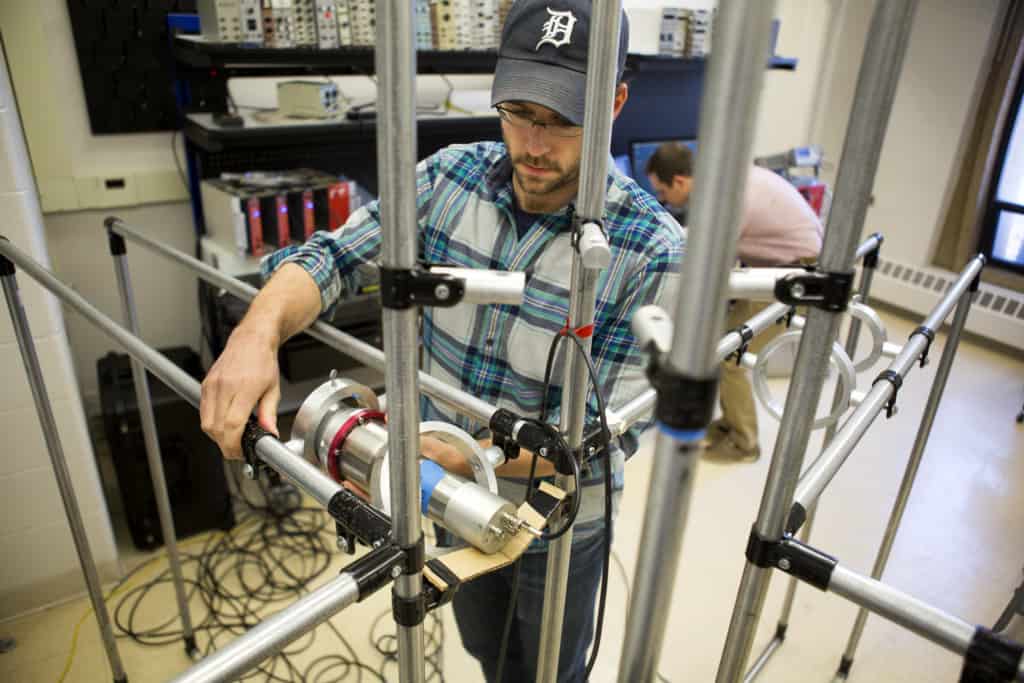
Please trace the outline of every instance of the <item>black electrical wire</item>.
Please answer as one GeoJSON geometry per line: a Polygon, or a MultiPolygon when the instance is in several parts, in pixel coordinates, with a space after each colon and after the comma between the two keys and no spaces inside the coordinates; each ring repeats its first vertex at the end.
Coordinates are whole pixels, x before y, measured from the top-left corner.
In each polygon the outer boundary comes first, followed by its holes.
{"type": "MultiPolygon", "coordinates": [[[[598,413],[604,437],[604,484],[605,500],[604,559],[594,643],[584,680],[588,679],[598,656],[603,628],[607,595],[611,550],[612,500],[612,474],[610,450],[611,432],[607,422],[606,408],[600,390],[599,379],[592,360],[578,337],[567,330],[562,330],[553,338],[546,361],[540,416],[536,422],[543,428],[555,430],[546,422],[548,399],[554,358],[563,337],[570,337],[586,363],[598,406],[598,413]]],[[[514,617],[520,581],[521,557],[515,563],[509,604],[506,614],[498,660],[496,683],[501,683],[506,662],[512,622],[514,617]]],[[[579,509],[582,494],[580,465],[576,457],[569,457],[573,466],[576,490],[573,496],[573,506],[567,521],[559,531],[542,537],[548,540],[557,538],[565,533],[572,527],[579,509]]],[[[536,471],[536,455],[531,462],[526,492],[526,502],[530,502],[536,471]]],[[[558,433],[564,453],[569,451],[568,446],[558,433]]]]}
{"type": "Polygon", "coordinates": [[[607,423],[606,407],[600,389],[597,373],[589,354],[586,353],[581,341],[574,335],[570,335],[587,365],[588,371],[598,405],[598,413],[605,442],[603,450],[605,468],[604,475],[605,503],[605,525],[604,534],[605,538],[604,559],[597,620],[593,645],[590,659],[587,665],[584,680],[588,680],[596,662],[600,647],[603,628],[608,586],[610,563],[612,523],[612,473],[610,449],[611,433],[607,423]]]}
{"type": "MultiPolygon", "coordinates": [[[[231,469],[238,493],[232,500],[243,509],[233,530],[206,539],[197,553],[181,552],[181,562],[187,598],[193,613],[194,631],[203,657],[259,624],[263,613],[310,590],[314,581],[329,571],[333,557],[334,527],[321,508],[303,507],[299,492],[289,485],[268,487],[259,481],[263,501],[251,499],[241,486],[235,468],[231,469]]],[[[323,625],[337,641],[339,653],[318,657],[302,666],[295,659],[311,649],[319,633],[309,632],[241,679],[288,683],[334,683],[345,680],[386,682],[385,666],[396,661],[396,650],[386,645],[395,635],[375,636],[371,629],[370,642],[384,659],[378,669],[360,661],[354,647],[329,620],[323,625]]],[[[120,637],[130,638],[141,645],[162,646],[180,642],[183,636],[176,614],[156,625],[142,624],[142,613],[153,611],[149,603],[159,588],[166,588],[173,581],[169,567],[154,578],[125,592],[119,599],[112,615],[120,637]]],[[[428,616],[426,629],[428,680],[444,681],[441,657],[444,634],[442,621],[433,613],[428,616]]],[[[147,562],[123,577],[118,589],[149,566],[147,562]]],[[[379,616],[373,628],[389,613],[390,609],[379,616]]]]}

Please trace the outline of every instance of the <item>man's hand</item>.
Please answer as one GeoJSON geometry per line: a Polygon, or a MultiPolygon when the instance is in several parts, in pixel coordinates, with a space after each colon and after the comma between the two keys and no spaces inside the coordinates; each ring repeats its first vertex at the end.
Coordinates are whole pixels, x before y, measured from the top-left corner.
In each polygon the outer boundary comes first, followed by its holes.
{"type": "Polygon", "coordinates": [[[473,479],[473,471],[465,456],[454,446],[435,437],[424,435],[420,437],[420,451],[422,456],[434,461],[447,471],[469,479],[473,479]]]}
{"type": "Polygon", "coordinates": [[[247,325],[243,322],[233,332],[223,352],[210,370],[202,384],[200,414],[202,428],[219,446],[226,459],[241,459],[241,438],[244,426],[258,403],[257,415],[261,427],[278,436],[276,421],[278,404],[280,400],[280,383],[277,356],[277,335],[263,330],[256,324],[247,325]]]}

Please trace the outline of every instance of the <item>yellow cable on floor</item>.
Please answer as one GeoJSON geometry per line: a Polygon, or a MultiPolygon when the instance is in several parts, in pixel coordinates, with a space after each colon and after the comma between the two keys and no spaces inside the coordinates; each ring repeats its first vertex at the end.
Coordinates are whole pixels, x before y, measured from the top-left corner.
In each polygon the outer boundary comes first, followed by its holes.
{"type": "MultiPolygon", "coordinates": [[[[57,683],[63,683],[71,669],[76,652],[81,627],[85,620],[94,612],[90,606],[82,616],[74,628],[69,654],[64,668],[57,683]]],[[[135,576],[112,589],[104,598],[105,603],[116,594],[129,586],[134,586],[146,566],[165,558],[167,554],[159,554],[148,560],[134,570],[135,576]]],[[[227,535],[225,531],[212,531],[178,544],[179,548],[207,540],[213,534],[227,535]]]]}

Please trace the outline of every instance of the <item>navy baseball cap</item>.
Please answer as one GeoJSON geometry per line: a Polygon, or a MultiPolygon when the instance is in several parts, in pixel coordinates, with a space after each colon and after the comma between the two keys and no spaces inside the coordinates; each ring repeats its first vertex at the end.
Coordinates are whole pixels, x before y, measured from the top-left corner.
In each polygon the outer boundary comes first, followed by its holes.
{"type": "MultiPolygon", "coordinates": [[[[589,47],[592,0],[516,0],[512,6],[503,27],[492,89],[491,106],[508,101],[525,101],[548,107],[575,125],[583,125],[588,45],[589,47]]],[[[618,62],[617,77],[621,80],[628,50],[628,19],[623,11],[618,46],[618,62]]],[[[613,47],[615,41],[609,40],[608,48],[613,47]]]]}

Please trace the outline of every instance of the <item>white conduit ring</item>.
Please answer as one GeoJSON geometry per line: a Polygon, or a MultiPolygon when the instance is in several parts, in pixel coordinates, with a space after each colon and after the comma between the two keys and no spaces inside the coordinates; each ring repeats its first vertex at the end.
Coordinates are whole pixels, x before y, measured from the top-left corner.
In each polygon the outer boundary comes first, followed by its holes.
{"type": "MultiPolygon", "coordinates": [[[[766,370],[768,359],[786,345],[798,345],[802,335],[802,331],[793,331],[781,335],[770,341],[755,358],[752,370],[754,392],[758,399],[775,419],[781,421],[783,408],[774,398],[767,383],[766,370]]],[[[850,405],[850,395],[855,386],[855,369],[849,357],[838,343],[834,343],[829,363],[837,368],[840,385],[840,400],[832,413],[816,419],[812,425],[812,429],[820,429],[834,424],[850,405]]]]}
{"type": "Polygon", "coordinates": [[[887,333],[883,323],[875,310],[858,301],[853,301],[849,305],[847,310],[851,316],[858,319],[871,333],[872,345],[871,349],[867,356],[854,364],[855,372],[862,372],[871,368],[882,356],[884,347],[887,340],[887,333]]]}
{"type": "MultiPolygon", "coordinates": [[[[497,479],[492,463],[486,456],[480,444],[465,431],[451,424],[440,421],[427,421],[420,424],[419,436],[430,436],[455,447],[466,459],[472,468],[475,482],[492,493],[498,495],[497,479]]],[[[378,479],[378,490],[371,493],[375,500],[379,500],[383,511],[390,515],[389,460],[386,456],[380,466],[380,475],[378,479]]]]}

